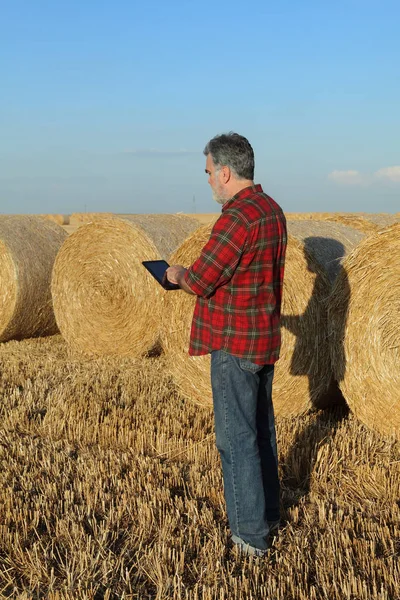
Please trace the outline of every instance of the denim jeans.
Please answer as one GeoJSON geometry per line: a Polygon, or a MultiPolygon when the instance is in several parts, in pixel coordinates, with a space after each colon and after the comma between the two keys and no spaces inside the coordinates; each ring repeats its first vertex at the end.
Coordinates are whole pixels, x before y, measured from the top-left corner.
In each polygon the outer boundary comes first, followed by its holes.
{"type": "Polygon", "coordinates": [[[274,415],[272,401],[272,385],[274,365],[259,365],[219,350],[211,352],[211,379],[213,396],[216,443],[221,459],[224,484],[224,492],[229,523],[234,542],[238,539],[255,548],[263,550],[268,548],[269,523],[279,521],[279,490],[277,448],[274,415]]]}

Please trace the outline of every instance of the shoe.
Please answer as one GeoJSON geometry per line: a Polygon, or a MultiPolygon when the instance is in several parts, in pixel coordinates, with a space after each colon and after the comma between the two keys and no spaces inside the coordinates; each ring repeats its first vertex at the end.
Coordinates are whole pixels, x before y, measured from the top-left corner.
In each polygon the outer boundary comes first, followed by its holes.
{"type": "Polygon", "coordinates": [[[265,549],[260,549],[250,545],[240,538],[234,535],[233,534],[232,539],[234,546],[234,550],[237,554],[241,555],[257,557],[265,557],[269,550],[269,548],[265,549]]]}
{"type": "Polygon", "coordinates": [[[268,522],[269,530],[269,535],[275,536],[278,532],[280,527],[280,521],[278,520],[279,521],[268,522]]]}

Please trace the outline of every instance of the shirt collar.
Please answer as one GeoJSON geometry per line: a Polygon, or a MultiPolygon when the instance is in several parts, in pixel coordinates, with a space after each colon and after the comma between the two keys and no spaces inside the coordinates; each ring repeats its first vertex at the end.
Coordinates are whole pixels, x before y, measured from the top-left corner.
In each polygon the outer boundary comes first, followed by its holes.
{"type": "Polygon", "coordinates": [[[254,185],[246,187],[241,190],[231,198],[224,203],[222,207],[222,213],[233,204],[237,200],[241,200],[246,198],[256,193],[263,193],[262,185],[258,184],[254,184],[254,185]]]}

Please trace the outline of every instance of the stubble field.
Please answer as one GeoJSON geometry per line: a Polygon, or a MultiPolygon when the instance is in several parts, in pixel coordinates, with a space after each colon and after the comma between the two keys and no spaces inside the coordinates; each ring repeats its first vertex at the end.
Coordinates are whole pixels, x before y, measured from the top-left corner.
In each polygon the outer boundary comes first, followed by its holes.
{"type": "Polygon", "coordinates": [[[0,594],[2,598],[97,599],[163,599],[220,600],[224,599],[329,600],[395,600],[400,598],[400,489],[400,443],[384,439],[364,427],[343,407],[318,412],[299,418],[278,420],[277,426],[282,484],[282,527],[266,559],[238,558],[232,550],[227,527],[219,460],[214,441],[212,411],[181,399],[165,372],[163,355],[140,359],[88,359],[72,352],[60,335],[0,344],[0,594]]]}
{"type": "MultiPolygon", "coordinates": [[[[345,404],[295,417],[277,419],[281,498],[282,526],[265,559],[237,557],[229,538],[219,457],[216,451],[212,409],[180,393],[170,374],[171,359],[158,350],[143,358],[88,358],[69,347],[61,334],[0,343],[0,598],[85,600],[118,599],[152,600],[400,600],[400,440],[380,435],[360,422],[345,404]]],[[[89,218],[85,215],[55,219],[71,234],[89,218]]],[[[360,216],[356,224],[367,233],[376,228],[360,216]]],[[[303,371],[297,374],[296,386],[309,379],[303,371]]],[[[217,215],[191,215],[207,223],[217,215]]],[[[351,216],[328,216],[347,224],[351,216]]]]}

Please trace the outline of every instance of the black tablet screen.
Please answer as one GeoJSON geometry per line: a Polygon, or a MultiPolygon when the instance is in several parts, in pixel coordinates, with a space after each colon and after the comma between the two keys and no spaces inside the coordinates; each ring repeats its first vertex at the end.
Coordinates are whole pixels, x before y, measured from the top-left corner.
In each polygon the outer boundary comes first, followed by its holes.
{"type": "Polygon", "coordinates": [[[152,261],[143,261],[142,263],[145,267],[160,284],[163,288],[167,290],[180,289],[178,285],[170,283],[165,276],[166,269],[170,266],[165,260],[154,260],[152,261]]]}

